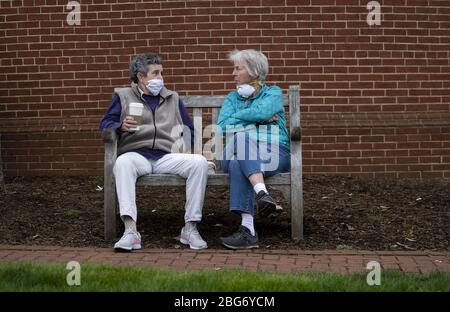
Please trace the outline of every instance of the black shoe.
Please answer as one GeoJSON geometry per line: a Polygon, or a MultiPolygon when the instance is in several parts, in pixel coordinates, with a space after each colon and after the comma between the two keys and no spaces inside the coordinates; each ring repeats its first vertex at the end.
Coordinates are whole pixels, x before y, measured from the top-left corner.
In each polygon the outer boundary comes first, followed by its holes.
{"type": "Polygon", "coordinates": [[[277,215],[281,213],[282,209],[277,209],[277,206],[275,201],[269,194],[262,190],[255,196],[255,200],[257,209],[257,214],[263,217],[266,217],[272,215],[277,215]]]}
{"type": "Polygon", "coordinates": [[[246,227],[241,225],[238,231],[228,237],[220,238],[220,243],[224,246],[231,249],[245,249],[258,248],[258,236],[256,232],[254,236],[250,234],[250,230],[246,227]]]}

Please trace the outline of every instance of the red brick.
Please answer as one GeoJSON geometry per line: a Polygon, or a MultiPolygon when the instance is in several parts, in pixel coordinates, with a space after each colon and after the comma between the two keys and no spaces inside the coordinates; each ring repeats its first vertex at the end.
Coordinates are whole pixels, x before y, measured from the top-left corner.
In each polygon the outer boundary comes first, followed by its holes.
{"type": "Polygon", "coordinates": [[[312,171],[313,172],[330,173],[336,172],[337,170],[336,166],[313,166],[311,167],[312,171]]]}
{"type": "MultiPolygon", "coordinates": [[[[166,76],[169,87],[175,87],[181,94],[225,94],[235,86],[227,76],[231,68],[226,55],[231,49],[253,47],[264,50],[272,67],[268,79],[284,88],[293,82],[302,84],[301,105],[302,112],[336,113],[334,122],[340,123],[340,127],[322,128],[324,132],[304,139],[304,150],[349,151],[348,155],[337,154],[338,157],[381,157],[380,154],[365,153],[373,149],[395,158],[434,156],[447,155],[445,143],[450,140],[443,125],[448,124],[448,115],[421,117],[403,113],[446,113],[449,109],[448,52],[436,43],[445,43],[445,31],[450,25],[446,23],[448,11],[432,3],[425,7],[415,1],[403,12],[394,7],[380,29],[362,28],[362,36],[349,42],[344,41],[364,24],[357,16],[366,11],[364,7],[349,7],[347,1],[322,1],[320,6],[310,6],[310,1],[268,1],[262,8],[259,1],[219,1],[212,6],[208,1],[189,1],[119,4],[107,4],[95,0],[83,10],[83,25],[75,29],[60,26],[66,15],[56,3],[42,1],[41,9],[33,2],[2,2],[3,18],[4,52],[0,52],[5,83],[0,83],[0,87],[9,89],[7,103],[0,106],[0,118],[29,120],[50,117],[66,118],[71,122],[74,115],[96,117],[96,124],[105,110],[115,85],[127,85],[127,67],[132,54],[146,50],[148,45],[158,46],[157,52],[164,54],[166,76]],[[16,66],[30,67],[30,72],[21,78],[16,66]],[[160,27],[158,31],[144,28],[157,22],[160,27]],[[359,141],[348,141],[345,136],[360,136],[359,141]],[[72,101],[60,100],[65,94],[72,95],[72,101]],[[433,21],[419,20],[433,14],[433,21]],[[408,20],[397,20],[406,12],[408,20]],[[385,142],[397,143],[396,146],[382,144],[385,142]],[[442,122],[434,126],[426,126],[434,122],[442,122]],[[241,6],[249,7],[243,13],[241,6]],[[350,113],[361,113],[357,115],[345,116],[350,113]],[[205,75],[196,79],[195,74],[205,75]]],[[[303,114],[302,119],[306,137],[309,123],[316,127],[331,126],[328,117],[310,119],[303,114]]],[[[443,157],[441,167],[432,167],[433,171],[444,172],[448,159],[443,157]]],[[[435,162],[437,158],[419,158],[419,162],[435,162]]],[[[97,130],[93,126],[90,133],[93,138],[97,130]]]]}
{"type": "Polygon", "coordinates": [[[421,178],[443,178],[444,176],[444,172],[422,172],[421,174],[421,178]]]}
{"type": "Polygon", "coordinates": [[[356,157],[360,157],[361,155],[361,151],[338,151],[337,153],[337,157],[352,157],[350,158],[356,157]]]}

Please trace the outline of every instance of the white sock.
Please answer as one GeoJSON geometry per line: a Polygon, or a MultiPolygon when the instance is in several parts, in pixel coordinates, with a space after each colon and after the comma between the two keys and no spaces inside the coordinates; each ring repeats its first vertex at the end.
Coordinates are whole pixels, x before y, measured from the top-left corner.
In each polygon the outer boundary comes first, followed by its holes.
{"type": "Polygon", "coordinates": [[[255,235],[254,224],[254,220],[253,215],[246,213],[242,213],[241,215],[242,219],[241,224],[242,225],[248,228],[253,236],[255,235]]]}
{"type": "Polygon", "coordinates": [[[254,190],[257,195],[262,189],[265,193],[269,193],[268,192],[264,183],[258,183],[254,186],[254,190]]]}
{"type": "Polygon", "coordinates": [[[135,232],[137,232],[136,223],[130,216],[123,216],[122,219],[124,223],[125,227],[125,231],[131,230],[135,232]]]}

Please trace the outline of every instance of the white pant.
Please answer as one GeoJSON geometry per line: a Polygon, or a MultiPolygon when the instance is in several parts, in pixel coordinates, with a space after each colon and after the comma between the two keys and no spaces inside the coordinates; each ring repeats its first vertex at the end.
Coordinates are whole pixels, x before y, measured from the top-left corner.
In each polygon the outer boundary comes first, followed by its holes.
{"type": "Polygon", "coordinates": [[[158,160],[150,160],[135,152],[128,152],[119,156],[116,161],[113,169],[121,216],[128,215],[135,221],[137,220],[136,193],[136,181],[139,176],[150,174],[177,174],[186,179],[186,189],[185,222],[192,221],[200,221],[202,217],[202,211],[208,175],[208,165],[204,156],[196,154],[171,153],[164,156],[158,160]]]}

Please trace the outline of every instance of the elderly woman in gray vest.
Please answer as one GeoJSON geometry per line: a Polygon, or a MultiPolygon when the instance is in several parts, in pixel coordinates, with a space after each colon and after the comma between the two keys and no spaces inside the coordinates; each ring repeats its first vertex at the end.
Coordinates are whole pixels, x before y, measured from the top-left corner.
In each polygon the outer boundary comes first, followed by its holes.
{"type": "Polygon", "coordinates": [[[201,155],[174,152],[181,139],[181,134],[174,136],[174,130],[183,128],[184,140],[188,131],[193,135],[193,125],[184,105],[177,93],[165,88],[162,75],[163,71],[160,56],[152,54],[139,54],[132,61],[130,65],[130,77],[132,82],[130,87],[118,89],[114,95],[110,105],[100,124],[100,131],[106,128],[115,128],[119,136],[118,147],[118,156],[113,169],[115,178],[121,218],[125,225],[125,231],[122,237],[113,247],[118,251],[129,251],[141,248],[141,237],[136,228],[137,212],[135,190],[135,184],[138,177],[149,174],[177,174],[187,179],[186,184],[185,224],[181,231],[180,242],[189,246],[193,249],[202,249],[207,248],[207,244],[199,234],[196,224],[201,221],[205,190],[207,181],[208,167],[206,159],[201,155]],[[141,103],[143,107],[142,120],[138,127],[138,122],[129,114],[130,106],[141,106],[134,103],[141,103]]]}

